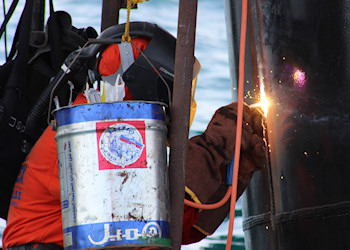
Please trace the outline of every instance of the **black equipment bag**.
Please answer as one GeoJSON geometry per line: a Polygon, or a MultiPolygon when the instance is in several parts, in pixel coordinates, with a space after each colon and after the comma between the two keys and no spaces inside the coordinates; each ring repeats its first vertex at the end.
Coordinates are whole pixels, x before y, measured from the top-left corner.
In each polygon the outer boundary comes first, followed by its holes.
{"type": "MultiPolygon", "coordinates": [[[[35,104],[42,91],[46,88],[49,83],[51,78],[56,75],[65,58],[72,52],[83,46],[89,38],[97,38],[97,33],[93,28],[89,27],[85,29],[78,29],[71,25],[71,18],[69,14],[63,11],[54,12],[53,7],[52,0],[50,2],[50,16],[47,23],[45,32],[33,39],[33,34],[30,30],[33,10],[34,0],[27,0],[13,40],[12,48],[6,62],[0,68],[0,187],[0,217],[6,219],[10,202],[13,187],[20,169],[22,163],[32,147],[47,126],[47,123],[42,122],[35,132],[26,133],[26,120],[32,108],[35,104]]],[[[68,89],[63,89],[59,95],[63,105],[70,93],[68,89]]],[[[48,114],[42,114],[44,117],[48,114]]]]}

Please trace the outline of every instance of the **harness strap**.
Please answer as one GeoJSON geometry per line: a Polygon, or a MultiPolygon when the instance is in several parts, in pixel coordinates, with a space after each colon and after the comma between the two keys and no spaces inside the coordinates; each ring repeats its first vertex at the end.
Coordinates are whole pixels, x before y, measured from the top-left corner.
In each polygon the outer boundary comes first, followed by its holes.
{"type": "Polygon", "coordinates": [[[123,70],[124,73],[134,62],[134,59],[133,50],[131,45],[132,44],[127,42],[123,42],[119,44],[118,45],[120,52],[121,62],[123,70]]]}
{"type": "Polygon", "coordinates": [[[114,73],[108,76],[102,76],[102,80],[108,82],[113,85],[116,81],[118,74],[122,75],[134,62],[134,58],[133,51],[131,43],[123,42],[119,44],[118,45],[120,53],[121,65],[118,70],[114,73]]]}
{"type": "Polygon", "coordinates": [[[0,38],[1,38],[6,29],[6,27],[16,8],[19,1],[20,0],[14,0],[11,5],[9,9],[1,26],[0,31],[0,38]]]}

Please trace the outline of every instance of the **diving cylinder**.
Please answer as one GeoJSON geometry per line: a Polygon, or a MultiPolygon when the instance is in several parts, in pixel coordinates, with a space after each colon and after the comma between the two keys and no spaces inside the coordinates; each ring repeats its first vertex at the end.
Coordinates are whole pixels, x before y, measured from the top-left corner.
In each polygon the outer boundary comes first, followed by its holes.
{"type": "Polygon", "coordinates": [[[157,247],[164,249],[171,248],[170,235],[170,218],[166,148],[167,134],[165,108],[160,102],[118,102],[87,104],[79,105],[57,109],[54,113],[57,129],[56,136],[59,170],[62,212],[64,240],[64,249],[97,249],[112,248],[157,247]]]}

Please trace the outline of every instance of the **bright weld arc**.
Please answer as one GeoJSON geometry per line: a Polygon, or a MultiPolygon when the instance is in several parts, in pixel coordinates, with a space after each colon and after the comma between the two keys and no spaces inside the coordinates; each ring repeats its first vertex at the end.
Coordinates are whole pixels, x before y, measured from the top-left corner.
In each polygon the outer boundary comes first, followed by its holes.
{"type": "Polygon", "coordinates": [[[268,109],[269,103],[268,99],[267,99],[265,91],[265,87],[264,84],[261,84],[260,91],[261,100],[260,101],[260,105],[264,113],[265,117],[267,116],[268,109]]]}
{"type": "Polygon", "coordinates": [[[269,102],[266,96],[265,89],[265,87],[263,83],[262,82],[260,89],[260,102],[250,105],[251,108],[257,107],[261,107],[261,108],[263,111],[265,117],[266,117],[268,112],[269,102]]]}

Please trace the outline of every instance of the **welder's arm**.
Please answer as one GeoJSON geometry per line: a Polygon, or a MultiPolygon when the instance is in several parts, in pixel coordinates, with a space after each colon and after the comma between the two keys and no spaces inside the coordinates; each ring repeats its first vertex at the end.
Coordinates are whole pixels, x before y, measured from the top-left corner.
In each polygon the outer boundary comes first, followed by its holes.
{"type": "MultiPolygon", "coordinates": [[[[235,145],[237,112],[237,104],[233,103],[217,110],[204,133],[198,136],[191,138],[188,143],[188,158],[186,166],[186,197],[198,203],[206,204],[218,202],[224,195],[227,189],[225,182],[227,166],[233,157],[235,145]]],[[[254,172],[264,167],[266,160],[265,142],[263,136],[262,116],[259,110],[250,108],[244,104],[242,140],[240,162],[237,191],[237,199],[243,192],[249,183],[254,172]]],[[[213,233],[226,217],[229,211],[229,201],[223,207],[213,210],[203,210],[199,212],[195,209],[185,206],[184,216],[183,239],[183,244],[195,242],[213,233]]]]}

